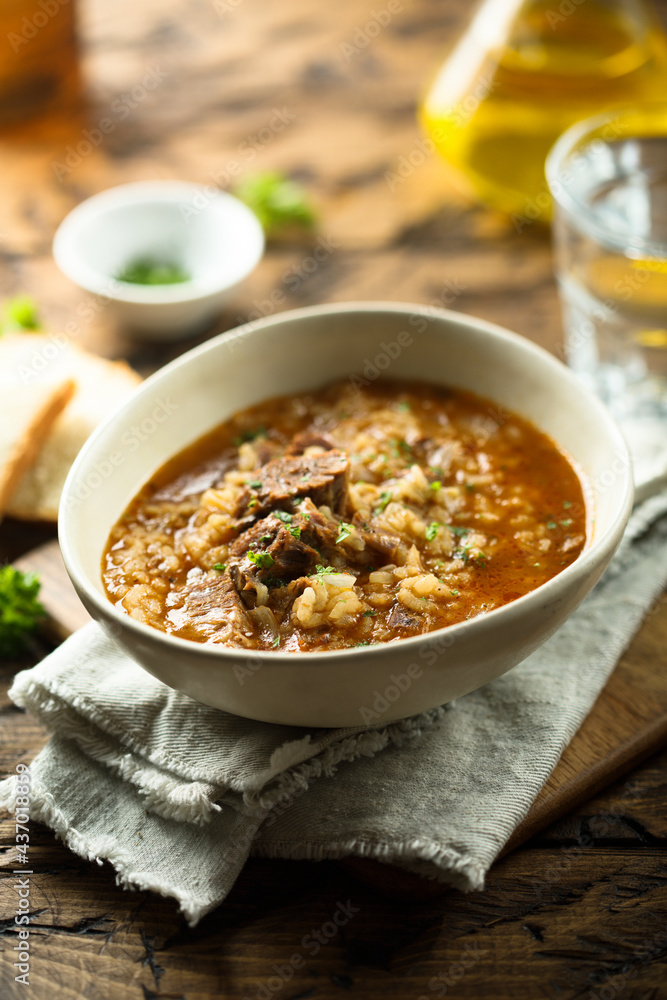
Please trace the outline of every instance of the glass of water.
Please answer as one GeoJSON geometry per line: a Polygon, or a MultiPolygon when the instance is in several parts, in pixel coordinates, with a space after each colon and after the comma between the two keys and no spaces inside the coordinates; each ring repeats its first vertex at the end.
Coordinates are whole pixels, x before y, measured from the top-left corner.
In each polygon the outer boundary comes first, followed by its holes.
{"type": "Polygon", "coordinates": [[[641,480],[660,474],[667,468],[667,103],[620,109],[575,124],[560,137],[547,158],[546,174],[554,202],[554,244],[565,331],[567,363],[603,398],[624,431],[634,457],[636,477],[641,480]]]}

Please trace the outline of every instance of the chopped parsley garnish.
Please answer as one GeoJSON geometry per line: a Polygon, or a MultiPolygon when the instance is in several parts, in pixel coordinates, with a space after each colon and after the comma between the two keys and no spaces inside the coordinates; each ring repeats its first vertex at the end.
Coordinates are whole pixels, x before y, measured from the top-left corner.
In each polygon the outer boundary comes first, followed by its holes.
{"type": "Polygon", "coordinates": [[[465,483],[465,488],[468,492],[472,493],[475,489],[475,485],[471,483],[465,483]]]}
{"type": "Polygon", "coordinates": [[[562,519],[560,523],[563,528],[566,528],[570,526],[573,522],[574,521],[570,518],[566,518],[568,519],[562,519]]]}
{"type": "Polygon", "coordinates": [[[311,478],[311,474],[310,473],[306,473],[300,477],[300,481],[302,482],[306,482],[311,478]]]}
{"type": "Polygon", "coordinates": [[[377,614],[377,612],[373,610],[369,609],[363,612],[363,617],[375,617],[377,614]]]}
{"type": "Polygon", "coordinates": [[[425,535],[427,540],[430,541],[434,540],[438,532],[440,525],[435,521],[430,523],[426,529],[425,535]]]}
{"type": "Polygon", "coordinates": [[[258,552],[248,551],[247,556],[250,561],[260,569],[270,568],[274,563],[275,561],[269,552],[258,552]]]}
{"type": "Polygon", "coordinates": [[[397,406],[397,410],[400,412],[410,412],[411,408],[410,404],[406,401],[400,401],[397,406]]]}
{"type": "Polygon", "coordinates": [[[447,524],[446,526],[450,532],[454,535],[458,537],[462,537],[468,534],[471,530],[471,528],[447,524]]]}
{"type": "Polygon", "coordinates": [[[392,499],[392,495],[391,491],[384,490],[380,492],[378,499],[379,502],[374,511],[375,514],[383,512],[391,500],[392,499]]]}
{"type": "Polygon", "coordinates": [[[272,647],[275,648],[279,646],[280,642],[280,635],[278,635],[273,639],[272,643],[272,647]]]}
{"type": "Polygon", "coordinates": [[[328,575],[341,572],[335,568],[331,566],[326,567],[322,565],[318,565],[316,568],[316,575],[321,576],[328,575]]]}
{"type": "Polygon", "coordinates": [[[260,537],[259,541],[271,541],[273,537],[273,536],[269,534],[265,534],[260,537]]]}
{"type": "Polygon", "coordinates": [[[262,484],[262,480],[254,480],[247,483],[248,486],[253,489],[257,489],[261,488],[262,484]]]}
{"type": "Polygon", "coordinates": [[[190,280],[190,275],[177,264],[164,261],[152,260],[148,258],[139,258],[126,265],[116,276],[117,280],[126,283],[146,285],[165,285],[185,282],[190,280]]]}
{"type": "Polygon", "coordinates": [[[237,447],[244,443],[252,441],[261,436],[266,436],[266,429],[263,425],[255,429],[249,429],[242,432],[239,436],[235,437],[233,443],[237,447]]]}
{"type": "Polygon", "coordinates": [[[227,564],[218,562],[218,563],[214,564],[213,569],[219,572],[223,572],[227,569],[227,564]]]}
{"type": "Polygon", "coordinates": [[[429,487],[432,491],[436,492],[440,490],[442,486],[442,482],[440,480],[436,480],[432,482],[431,482],[429,487]]]}
{"type": "Polygon", "coordinates": [[[350,535],[353,529],[353,525],[349,523],[345,522],[340,522],[339,532],[336,539],[336,544],[340,543],[350,535]]]}
{"type": "Polygon", "coordinates": [[[253,498],[248,502],[247,506],[248,508],[252,508],[256,506],[258,502],[257,499],[253,498]]]}
{"type": "Polygon", "coordinates": [[[458,589],[454,589],[449,592],[454,596],[459,596],[459,592],[460,593],[458,589]]]}
{"type": "Polygon", "coordinates": [[[571,501],[567,500],[563,501],[563,507],[564,509],[568,509],[572,506],[571,501]]]}
{"type": "Polygon", "coordinates": [[[297,526],[291,526],[288,530],[292,536],[296,539],[300,539],[301,533],[301,528],[297,526]]]}
{"type": "Polygon", "coordinates": [[[484,568],[486,565],[488,557],[480,550],[474,557],[479,567],[484,568]]]}
{"type": "Polygon", "coordinates": [[[553,530],[557,528],[557,525],[555,521],[551,520],[547,522],[546,526],[549,530],[553,530]]]}
{"type": "Polygon", "coordinates": [[[412,447],[407,441],[403,439],[399,439],[397,442],[397,447],[403,451],[407,453],[412,453],[412,447]]]}
{"type": "Polygon", "coordinates": [[[286,524],[291,524],[292,519],[293,515],[287,512],[280,510],[274,510],[272,513],[274,517],[286,524]]]}

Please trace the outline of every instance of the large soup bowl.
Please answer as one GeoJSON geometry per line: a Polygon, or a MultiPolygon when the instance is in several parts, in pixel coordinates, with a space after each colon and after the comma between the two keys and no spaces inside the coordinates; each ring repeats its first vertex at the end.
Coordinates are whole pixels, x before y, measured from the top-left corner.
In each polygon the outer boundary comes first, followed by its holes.
{"type": "Polygon", "coordinates": [[[438,706],[477,688],[509,670],[542,644],[571,614],[594,586],[618,546],[631,509],[633,496],[632,470],[625,442],[603,406],[564,365],[536,345],[495,325],[458,313],[416,305],[355,303],[308,308],[263,319],[211,340],[181,356],[148,379],[91,437],[75,462],[65,486],[60,513],[60,539],[65,563],[77,592],[91,615],[141,666],[168,685],[204,703],[246,717],[281,724],[319,727],[381,725],[438,706]],[[248,651],[178,639],[137,621],[117,609],[105,596],[100,565],[111,527],[150,476],[172,456],[237,411],[274,396],[312,390],[333,380],[356,376],[356,384],[379,377],[417,379],[473,391],[499,407],[522,415],[548,435],[571,457],[585,488],[589,535],[581,556],[550,581],[504,607],[445,629],[376,646],[304,653],[248,651]]]}

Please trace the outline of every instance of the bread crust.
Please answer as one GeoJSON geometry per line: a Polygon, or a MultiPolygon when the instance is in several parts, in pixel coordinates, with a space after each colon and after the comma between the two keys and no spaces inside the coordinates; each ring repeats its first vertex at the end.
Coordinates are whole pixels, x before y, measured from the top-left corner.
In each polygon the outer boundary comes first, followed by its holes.
{"type": "Polygon", "coordinates": [[[25,388],[24,392],[31,392],[36,396],[34,409],[7,450],[0,472],[0,518],[3,516],[18,485],[29,469],[33,466],[57,419],[74,395],[75,383],[72,378],[58,383],[31,388],[25,388]]]}

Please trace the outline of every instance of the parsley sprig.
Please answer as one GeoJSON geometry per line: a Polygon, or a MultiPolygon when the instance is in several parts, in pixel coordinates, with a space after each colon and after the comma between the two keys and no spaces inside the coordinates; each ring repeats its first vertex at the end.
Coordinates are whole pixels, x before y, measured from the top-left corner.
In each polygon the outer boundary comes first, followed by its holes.
{"type": "Polygon", "coordinates": [[[25,573],[9,565],[0,566],[0,656],[15,656],[24,648],[28,637],[35,632],[46,613],[42,605],[37,598],[40,588],[40,581],[33,573],[25,573]]]}

